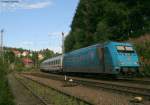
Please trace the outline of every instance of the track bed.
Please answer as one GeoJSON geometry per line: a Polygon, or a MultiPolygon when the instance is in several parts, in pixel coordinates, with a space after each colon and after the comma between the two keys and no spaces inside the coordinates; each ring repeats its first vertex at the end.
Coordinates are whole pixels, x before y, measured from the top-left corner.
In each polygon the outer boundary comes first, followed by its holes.
{"type": "MultiPolygon", "coordinates": [[[[129,95],[119,94],[113,91],[113,92],[108,91],[105,89],[100,87],[90,86],[86,84],[84,85],[85,81],[84,83],[79,82],[81,83],[77,84],[80,85],[75,87],[69,88],[65,88],[58,86],[61,90],[66,89],[65,91],[68,91],[75,94],[80,97],[82,97],[83,96],[87,98],[87,97],[90,98],[86,100],[99,100],[94,102],[96,103],[94,104],[99,105],[101,105],[97,103],[102,97],[102,100],[101,101],[105,103],[109,98],[113,104],[114,103],[116,104],[114,105],[119,105],[125,102],[125,105],[132,105],[131,101],[133,97],[133,95],[129,95]],[[89,89],[89,90],[87,90],[85,89],[89,89]],[[86,92],[86,96],[85,94],[86,92]],[[89,91],[90,89],[90,92],[89,91]],[[81,96],[80,95],[81,93],[81,96]]],[[[56,75],[50,74],[40,73],[42,74],[34,73],[30,73],[28,74],[22,74],[28,76],[32,77],[31,76],[38,79],[39,78],[43,80],[48,83],[48,81],[53,81],[57,82],[56,81],[60,83],[61,85],[63,81],[64,83],[64,77],[62,76],[63,77],[56,75]]],[[[148,100],[144,100],[144,104],[141,105],[149,105],[150,103],[148,100]]],[[[74,79],[73,77],[74,81],[76,81],[75,77],[74,79]]],[[[57,83],[52,83],[55,84],[57,83]]],[[[111,105],[111,103],[109,104],[111,105]]]]}

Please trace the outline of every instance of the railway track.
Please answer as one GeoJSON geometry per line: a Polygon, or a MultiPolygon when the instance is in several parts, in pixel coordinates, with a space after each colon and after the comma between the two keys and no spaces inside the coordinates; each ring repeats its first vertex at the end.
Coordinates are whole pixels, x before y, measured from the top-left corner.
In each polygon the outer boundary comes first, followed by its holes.
{"type": "MultiPolygon", "coordinates": [[[[29,83],[30,81],[40,85],[44,87],[48,88],[56,92],[65,96],[70,97],[71,100],[73,100],[73,99],[80,103],[81,102],[85,103],[82,105],[94,105],[90,103],[75,96],[73,96],[69,94],[63,92],[57,89],[53,88],[38,81],[34,80],[31,78],[29,78],[23,75],[19,75],[28,81],[29,83]]],[[[33,95],[34,95],[38,98],[40,98],[38,99],[42,101],[41,102],[45,105],[51,105],[53,104],[49,104],[46,100],[48,99],[45,99],[39,96],[35,93],[34,93],[30,87],[31,86],[27,86],[28,83],[26,82],[21,81],[23,80],[19,80],[27,89],[33,93],[33,95]]],[[[46,97],[45,95],[44,97],[46,97]]]]}
{"type": "Polygon", "coordinates": [[[115,90],[117,91],[126,93],[126,92],[134,95],[138,95],[146,97],[148,97],[149,99],[150,95],[150,89],[146,88],[139,87],[135,87],[126,85],[116,84],[111,83],[99,82],[95,82],[91,81],[93,82],[89,81],[81,80],[77,80],[76,82],[81,84],[84,85],[98,88],[102,88],[106,89],[115,90]]]}
{"type": "Polygon", "coordinates": [[[39,101],[40,99],[40,102],[44,105],[51,105],[53,104],[48,104],[44,99],[36,94],[26,83],[26,82],[21,79],[20,78],[20,77],[14,74],[13,74],[16,80],[21,84],[29,91],[34,95],[32,96],[35,96],[39,101]]]}
{"type": "MultiPolygon", "coordinates": [[[[86,86],[98,89],[101,88],[114,91],[124,93],[128,95],[131,94],[129,95],[140,96],[144,97],[149,100],[150,100],[150,85],[148,84],[142,83],[142,79],[140,82],[135,82],[139,80],[130,80],[131,79],[126,80],[112,81],[96,80],[87,79],[83,78],[75,77],[69,77],[73,79],[75,83],[86,86]],[[129,84],[128,82],[129,81],[129,84]]],[[[60,75],[51,74],[41,73],[31,73],[27,75],[29,75],[38,76],[44,78],[48,78],[57,80],[64,81],[64,76],[60,75]]]]}
{"type": "MultiPolygon", "coordinates": [[[[100,78],[102,79],[98,78],[100,79],[96,78],[89,77],[91,78],[85,77],[81,77],[81,79],[85,79],[97,81],[99,80],[104,81],[112,82],[116,82],[131,83],[140,85],[144,85],[147,86],[145,85],[149,86],[150,84],[150,78],[119,78],[114,80],[110,79],[106,79],[100,78]]],[[[54,78],[62,80],[64,77],[64,75],[49,74],[47,73],[35,72],[37,73],[29,73],[32,75],[39,76],[43,76],[41,75],[45,76],[49,76],[49,75],[54,78]]],[[[74,78],[79,78],[80,80],[80,77],[70,76],[67,77],[74,78]]]]}
{"type": "Polygon", "coordinates": [[[118,81],[125,82],[134,83],[144,85],[150,85],[150,78],[138,78],[134,79],[133,77],[133,79],[125,78],[119,78],[118,81]]]}

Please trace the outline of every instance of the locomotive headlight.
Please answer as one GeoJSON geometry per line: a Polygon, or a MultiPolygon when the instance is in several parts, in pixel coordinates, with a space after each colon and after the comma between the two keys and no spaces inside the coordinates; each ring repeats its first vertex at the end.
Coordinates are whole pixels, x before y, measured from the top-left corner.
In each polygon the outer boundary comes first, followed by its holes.
{"type": "Polygon", "coordinates": [[[125,63],[121,61],[119,63],[122,65],[125,63]]]}
{"type": "Polygon", "coordinates": [[[121,62],[122,66],[124,63],[125,62],[121,62]]]}
{"type": "Polygon", "coordinates": [[[134,62],[134,64],[138,64],[138,62],[134,62]]]}

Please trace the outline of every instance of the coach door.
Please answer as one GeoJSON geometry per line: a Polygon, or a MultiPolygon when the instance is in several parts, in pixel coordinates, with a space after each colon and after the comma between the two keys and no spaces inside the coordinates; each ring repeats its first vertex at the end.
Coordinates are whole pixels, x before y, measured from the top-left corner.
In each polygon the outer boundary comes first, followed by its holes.
{"type": "Polygon", "coordinates": [[[100,55],[99,53],[100,57],[100,63],[102,67],[102,71],[105,72],[105,65],[104,61],[105,63],[104,59],[105,61],[104,54],[104,48],[100,48],[100,55]]]}

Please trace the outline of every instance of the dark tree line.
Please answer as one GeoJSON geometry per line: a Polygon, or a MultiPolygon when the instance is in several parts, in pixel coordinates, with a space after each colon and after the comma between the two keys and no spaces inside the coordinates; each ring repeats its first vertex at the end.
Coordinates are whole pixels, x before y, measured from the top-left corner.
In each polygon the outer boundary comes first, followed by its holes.
{"type": "Polygon", "coordinates": [[[83,47],[90,45],[95,43],[102,42],[109,40],[120,41],[128,40],[130,38],[138,37],[145,34],[150,32],[150,0],[80,0],[73,20],[71,26],[71,30],[68,36],[66,37],[65,42],[65,50],[66,52],[83,47]]]}

